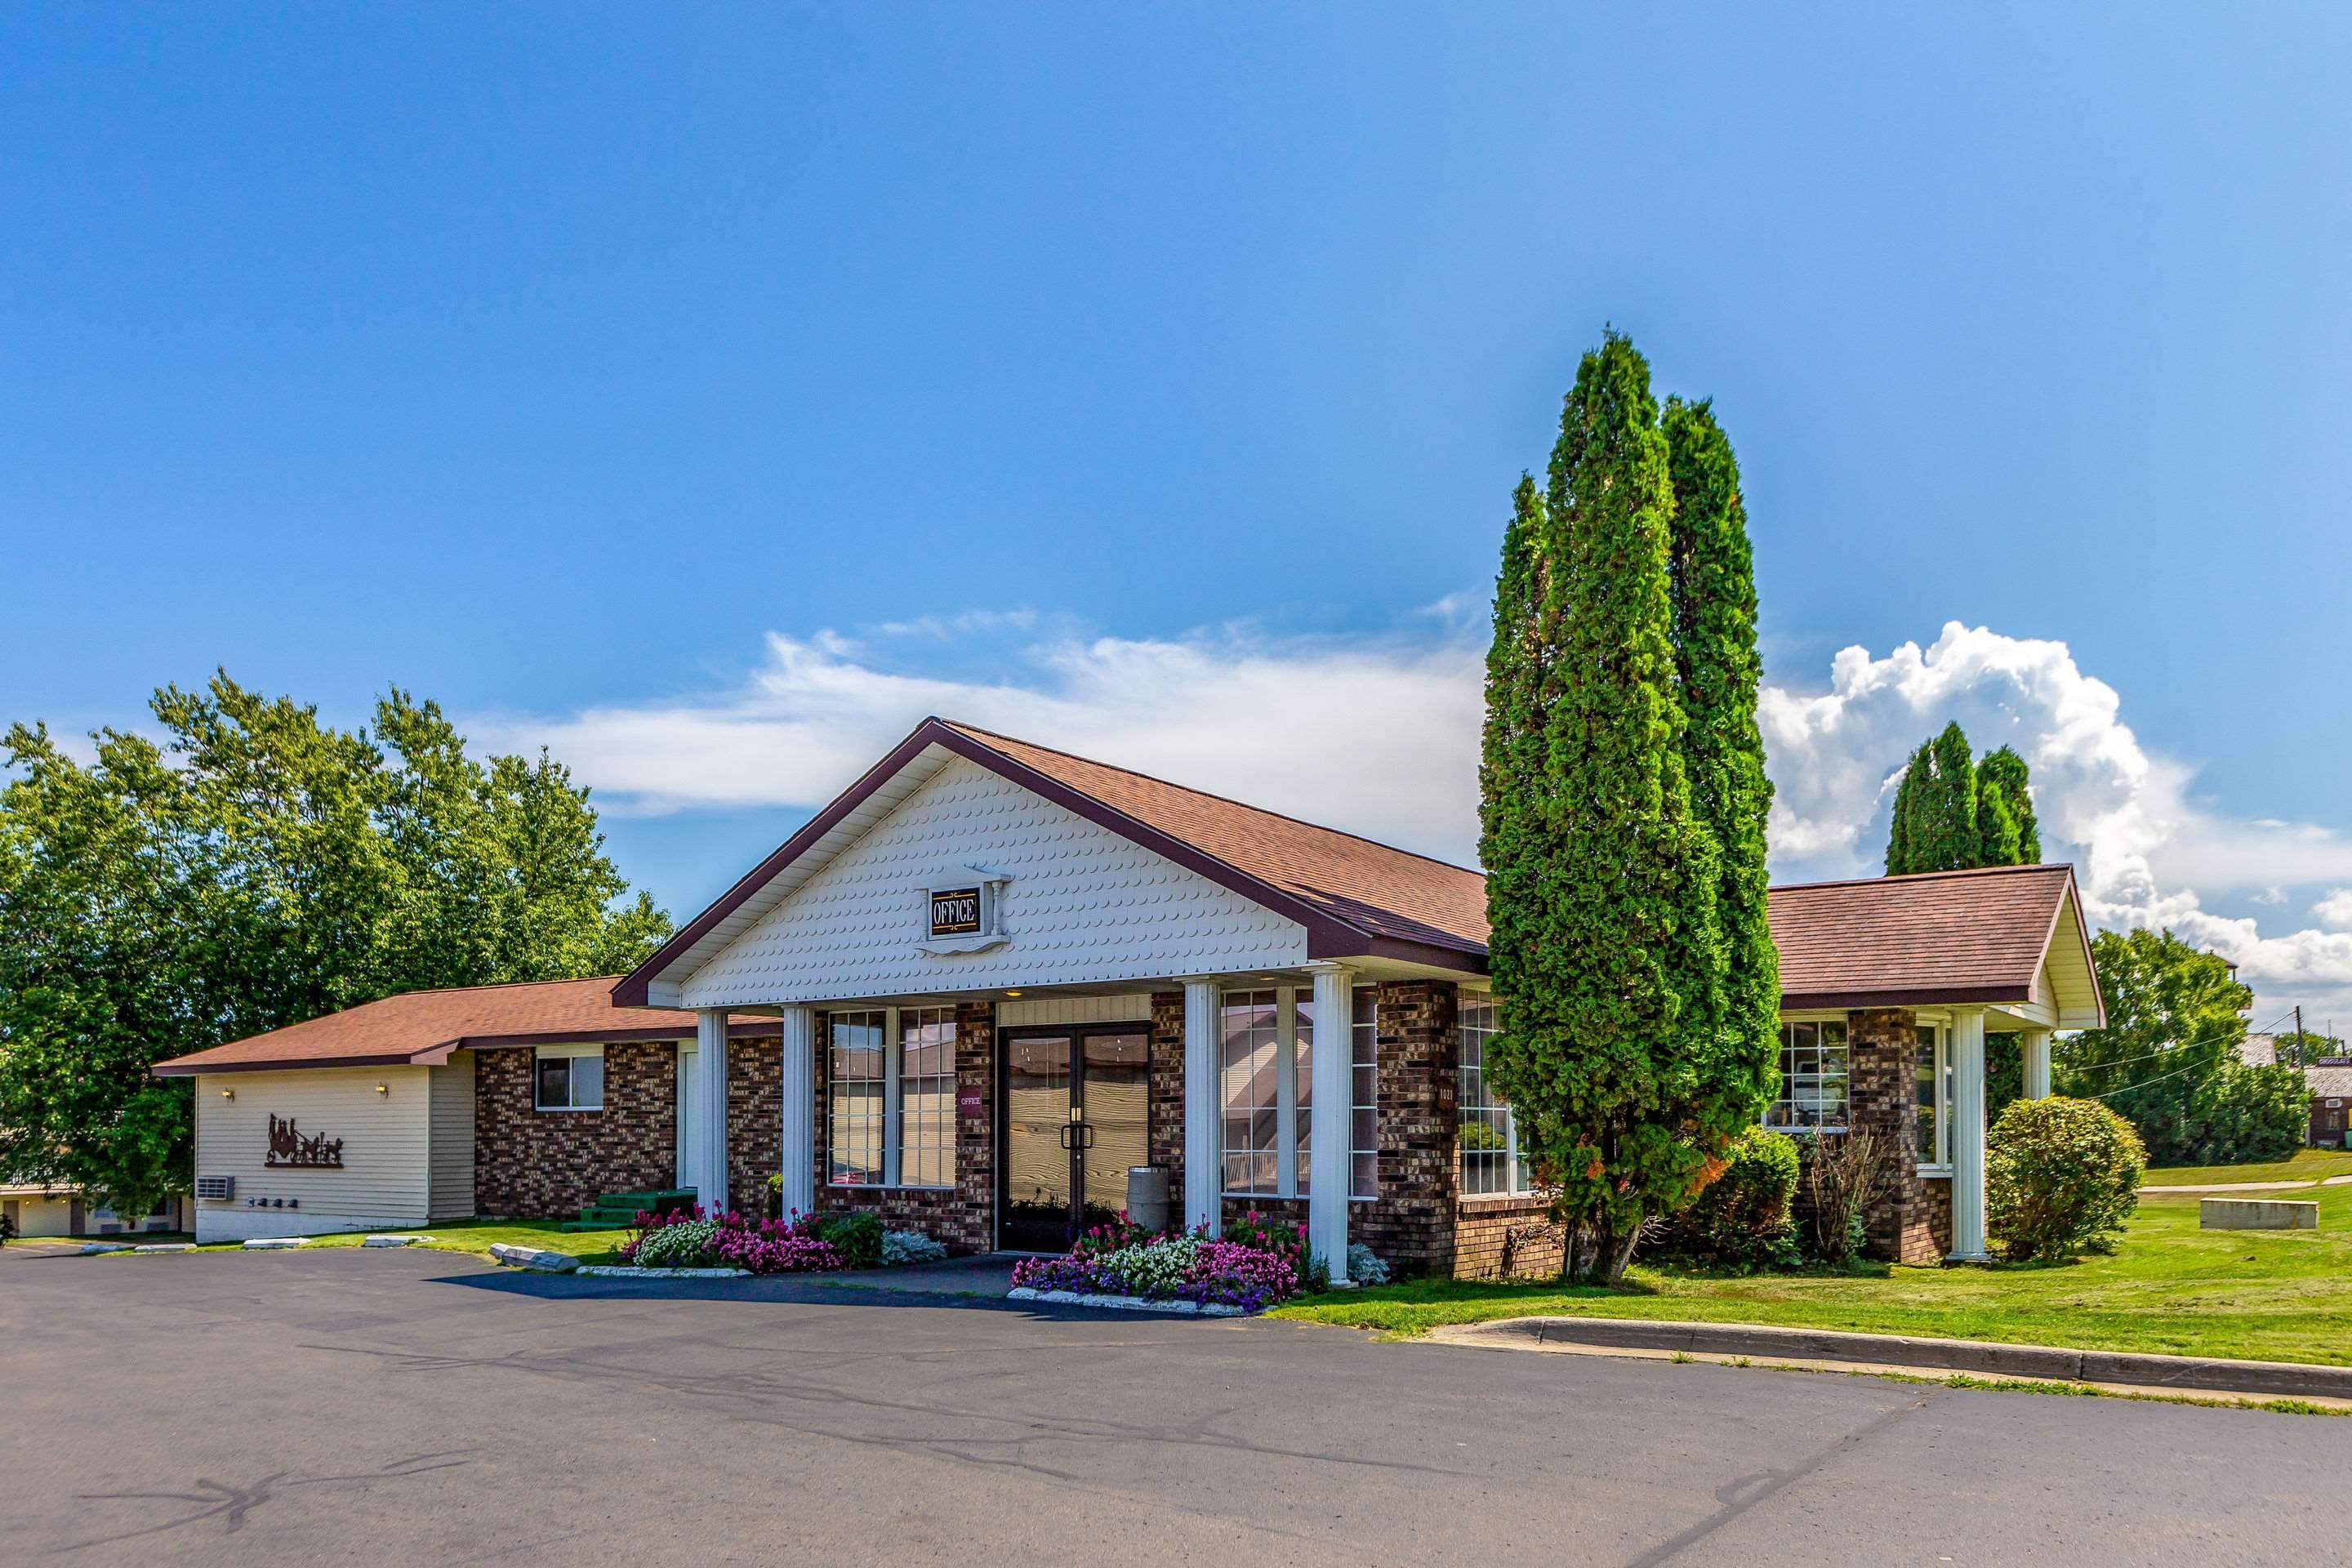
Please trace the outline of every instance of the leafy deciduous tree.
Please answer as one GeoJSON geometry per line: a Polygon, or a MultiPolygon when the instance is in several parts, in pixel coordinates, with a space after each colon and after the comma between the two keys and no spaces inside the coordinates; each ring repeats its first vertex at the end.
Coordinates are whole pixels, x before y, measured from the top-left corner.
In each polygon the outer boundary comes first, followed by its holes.
{"type": "Polygon", "coordinates": [[[121,1213],[142,1213],[186,1182],[190,1135],[187,1086],[150,1077],[152,1062],[407,989],[607,973],[634,964],[667,934],[667,920],[644,895],[621,905],[626,885],[604,855],[587,794],[550,757],[474,760],[438,708],[394,690],[378,706],[374,734],[320,726],[314,709],[245,689],[222,673],[199,692],[166,686],[151,703],[168,747],[130,731],[100,731],[90,764],[76,763],[40,725],[16,725],[4,739],[10,780],[0,791],[0,1175],[83,1188],[121,1213]]]}

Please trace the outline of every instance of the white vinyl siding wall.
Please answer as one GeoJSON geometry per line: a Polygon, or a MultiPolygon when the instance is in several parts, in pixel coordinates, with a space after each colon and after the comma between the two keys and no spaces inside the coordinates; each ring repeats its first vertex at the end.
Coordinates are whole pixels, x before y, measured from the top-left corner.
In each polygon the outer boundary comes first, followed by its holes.
{"type": "Polygon", "coordinates": [[[680,1005],[697,1007],[915,995],[1007,987],[1146,981],[1190,973],[1227,973],[1295,966],[1307,961],[1305,928],[976,764],[960,758],[950,761],[879,822],[680,984],[680,1005]],[[927,890],[940,877],[981,865],[1004,876],[999,909],[1006,942],[982,952],[927,954],[927,890]]]}
{"type": "Polygon", "coordinates": [[[319,1233],[333,1230],[419,1225],[431,1218],[430,1169],[431,1070],[422,1066],[247,1072],[199,1076],[194,1095],[195,1175],[234,1175],[234,1198],[196,1204],[199,1239],[319,1233]],[[266,1165],[272,1116],[293,1119],[301,1136],[322,1135],[342,1141],[343,1169],[276,1169],[266,1165]],[[249,1208],[248,1198],[299,1198],[299,1208],[249,1208]]]}
{"type": "Polygon", "coordinates": [[[446,1066],[427,1068],[430,1078],[429,1186],[429,1217],[435,1221],[467,1218],[474,1214],[475,1056],[470,1050],[455,1053],[446,1066]]]}

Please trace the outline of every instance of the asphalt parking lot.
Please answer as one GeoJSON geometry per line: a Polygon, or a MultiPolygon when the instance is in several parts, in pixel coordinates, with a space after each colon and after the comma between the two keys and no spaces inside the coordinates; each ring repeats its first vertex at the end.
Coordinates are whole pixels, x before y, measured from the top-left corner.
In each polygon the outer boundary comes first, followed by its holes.
{"type": "Polygon", "coordinates": [[[457,1255],[352,1250],[91,1258],[14,1247],[0,1252],[0,1563],[1111,1563],[1602,1564],[2303,1563],[2335,1535],[2352,1465],[2352,1420],[1949,1389],[1871,1378],[1401,1344],[1308,1326],[1076,1316],[803,1285],[758,1294],[517,1276],[457,1255]]]}

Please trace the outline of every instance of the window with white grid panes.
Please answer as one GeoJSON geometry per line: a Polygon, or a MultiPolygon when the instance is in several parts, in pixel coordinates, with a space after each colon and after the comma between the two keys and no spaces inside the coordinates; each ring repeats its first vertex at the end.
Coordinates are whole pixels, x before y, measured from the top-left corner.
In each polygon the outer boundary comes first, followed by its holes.
{"type": "Polygon", "coordinates": [[[956,1104],[955,1019],[952,1007],[910,1007],[898,1010],[897,1152],[898,1182],[901,1186],[946,1187],[955,1184],[956,1104]]]}
{"type": "Polygon", "coordinates": [[[831,1013],[828,1023],[827,1123],[830,1184],[837,1185],[877,1185],[885,1182],[887,1014],[883,1010],[831,1013]]]}
{"type": "Polygon", "coordinates": [[[1485,1049],[1498,1027],[1496,1005],[1491,997],[1465,995],[1458,1003],[1459,1087],[1459,1136],[1462,1193],[1465,1195],[1519,1194],[1534,1191],[1529,1165],[1519,1151],[1515,1121],[1509,1106],[1493,1095],[1486,1081],[1485,1049]]]}
{"type": "Polygon", "coordinates": [[[1352,1079],[1351,1197],[1371,1200],[1378,1195],[1377,987],[1360,985],[1353,989],[1352,1048],[1352,1079]]]}
{"type": "Polygon", "coordinates": [[[1220,1011],[1223,1191],[1236,1195],[1280,1196],[1278,1128],[1278,1000],[1276,991],[1270,989],[1225,991],[1220,1011]]]}
{"type": "Polygon", "coordinates": [[[1781,1081],[1778,1096],[1766,1110],[1765,1124],[1780,1130],[1801,1131],[1843,1131],[1847,1124],[1849,1057],[1846,1024],[1839,1020],[1784,1022],[1781,1027],[1781,1081]]]}

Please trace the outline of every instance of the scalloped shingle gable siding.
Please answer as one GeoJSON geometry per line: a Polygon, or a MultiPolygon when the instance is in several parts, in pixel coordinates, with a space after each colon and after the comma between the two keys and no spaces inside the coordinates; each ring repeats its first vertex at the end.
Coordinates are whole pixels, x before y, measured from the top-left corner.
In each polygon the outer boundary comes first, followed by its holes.
{"type": "Polygon", "coordinates": [[[940,769],[897,809],[684,983],[686,1006],[746,1005],[1016,986],[1126,981],[1300,963],[1307,958],[1305,928],[969,761],[957,759],[940,769]],[[1006,874],[1001,919],[1011,941],[985,952],[941,956],[921,952],[926,890],[934,876],[969,862],[1006,874]]]}

